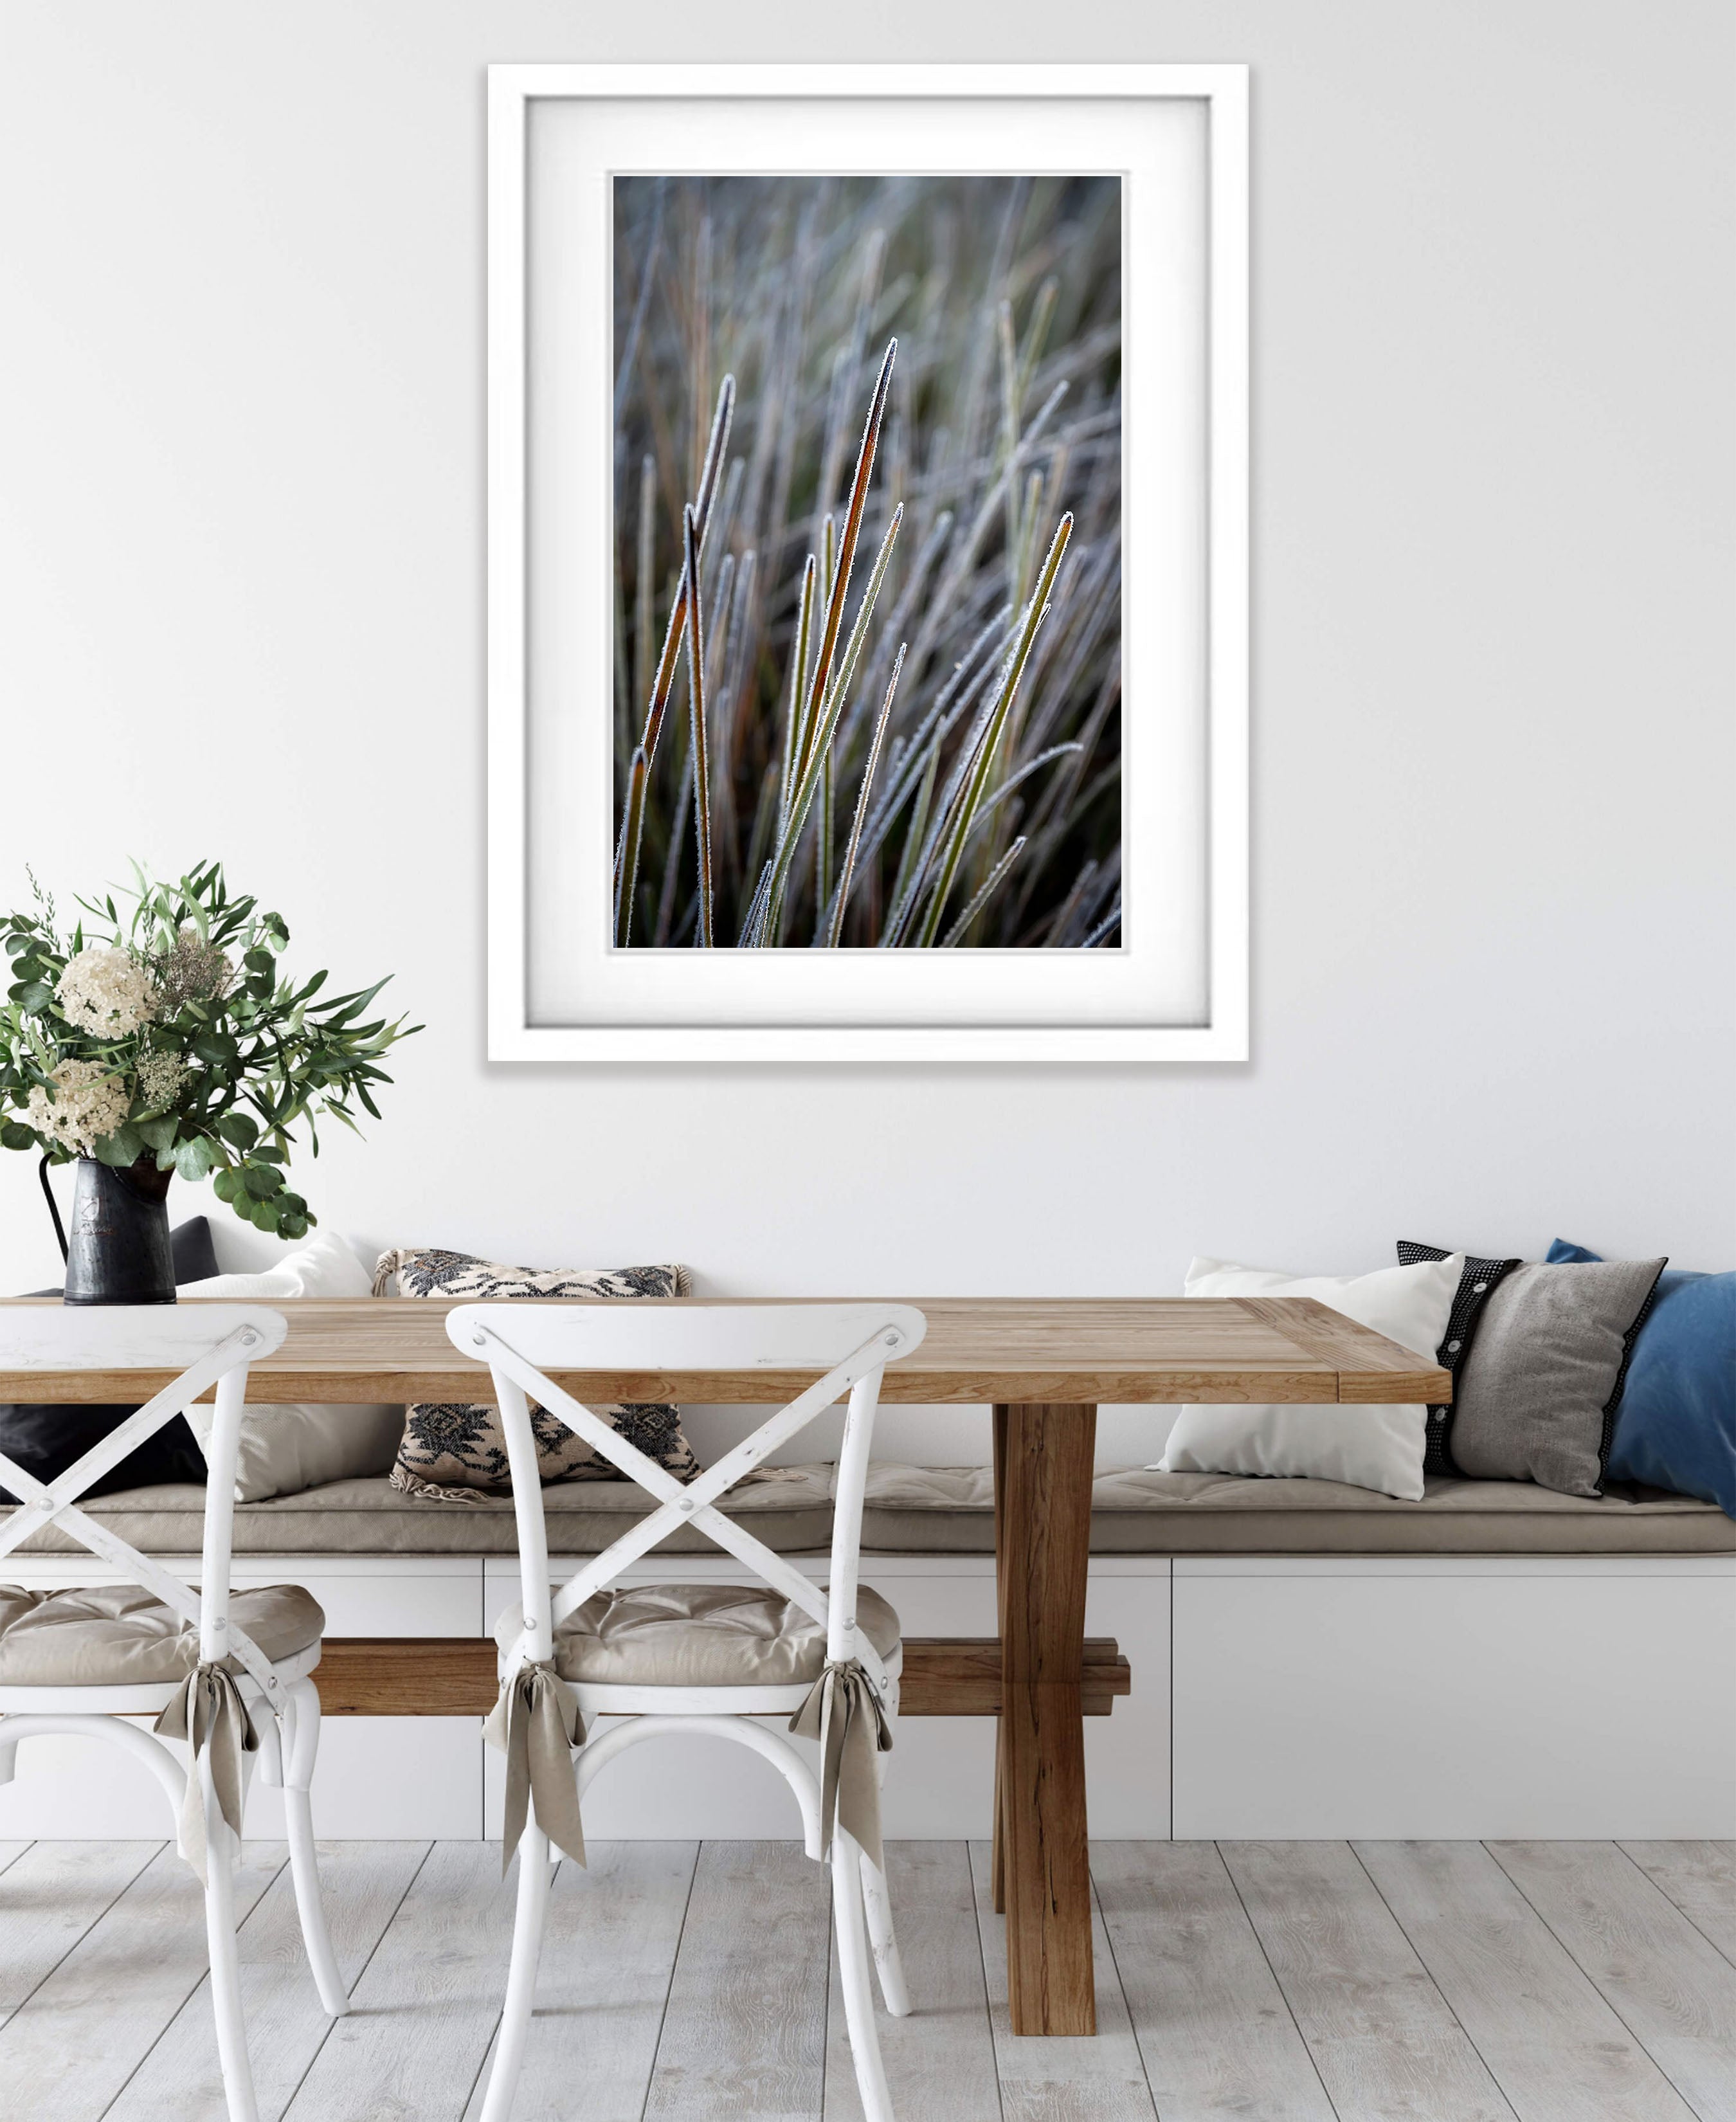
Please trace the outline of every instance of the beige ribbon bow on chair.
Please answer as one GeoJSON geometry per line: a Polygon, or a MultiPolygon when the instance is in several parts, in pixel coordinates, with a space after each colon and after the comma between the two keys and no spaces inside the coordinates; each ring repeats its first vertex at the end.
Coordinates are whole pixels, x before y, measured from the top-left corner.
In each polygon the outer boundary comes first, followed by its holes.
{"type": "Polygon", "coordinates": [[[484,1727],[484,1738],[506,1757],[506,1774],[502,1863],[503,1876],[525,1829],[530,1798],[534,1797],[535,1820],[557,1848],[582,1865],[586,1861],[581,1815],[572,1750],[583,1739],[584,1729],[576,1690],[558,1677],[551,1662],[520,1666],[506,1682],[484,1727]]]}
{"type": "Polygon", "coordinates": [[[828,1663],[790,1723],[791,1734],[819,1741],[822,1750],[821,1857],[830,1850],[834,1821],[852,1836],[876,1868],[884,1871],[876,1754],[892,1750],[894,1736],[881,1701],[859,1660],[828,1663]]]}
{"type": "Polygon", "coordinates": [[[200,1663],[161,1712],[152,1728],[161,1736],[189,1741],[191,1754],[177,1836],[177,1850],[203,1882],[208,1882],[208,1832],[200,1763],[208,1755],[212,1785],[223,1819],[239,1839],[242,1821],[242,1762],[244,1755],[257,1751],[260,1741],[235,1677],[221,1664],[200,1663]]]}

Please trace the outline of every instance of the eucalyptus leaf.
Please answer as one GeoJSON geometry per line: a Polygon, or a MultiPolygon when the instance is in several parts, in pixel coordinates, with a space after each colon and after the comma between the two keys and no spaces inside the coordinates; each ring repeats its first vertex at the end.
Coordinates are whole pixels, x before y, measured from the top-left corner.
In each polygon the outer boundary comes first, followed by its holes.
{"type": "Polygon", "coordinates": [[[167,1150],[173,1145],[180,1123],[177,1115],[167,1113],[160,1115],[134,1120],[131,1124],[147,1147],[160,1152],[167,1150]]]}
{"type": "Polygon", "coordinates": [[[208,1138],[193,1135],[175,1145],[175,1167],[180,1176],[190,1182],[198,1182],[209,1172],[217,1161],[218,1152],[208,1138]]]}
{"type": "Polygon", "coordinates": [[[124,1168],[134,1163],[144,1152],[146,1146],[136,1127],[130,1124],[124,1124],[111,1133],[96,1139],[92,1147],[96,1160],[111,1167],[124,1168]]]}

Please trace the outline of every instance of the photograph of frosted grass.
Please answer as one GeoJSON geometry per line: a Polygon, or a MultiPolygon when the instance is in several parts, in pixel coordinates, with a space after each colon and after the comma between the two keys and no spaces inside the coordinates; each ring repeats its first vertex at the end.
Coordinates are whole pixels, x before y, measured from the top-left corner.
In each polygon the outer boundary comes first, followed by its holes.
{"type": "Polygon", "coordinates": [[[1121,947],[1122,199],[1115,176],[616,176],[614,180],[614,946],[640,948],[1121,947]]]}

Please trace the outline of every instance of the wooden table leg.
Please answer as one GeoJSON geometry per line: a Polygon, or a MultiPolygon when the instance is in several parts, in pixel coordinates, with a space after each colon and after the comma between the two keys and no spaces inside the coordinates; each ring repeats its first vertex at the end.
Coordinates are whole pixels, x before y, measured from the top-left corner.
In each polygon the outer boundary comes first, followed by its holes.
{"type": "MultiPolygon", "coordinates": [[[[1006,1849],[1002,1802],[1003,1773],[1001,1719],[997,1716],[995,1753],[991,1882],[992,1905],[996,1914],[1006,1914],[1006,1849]]],[[[993,1493],[996,1500],[995,1520],[998,1629],[1004,1625],[1004,1616],[999,1610],[1000,1587],[1003,1580],[1004,1515],[999,1502],[1005,1490],[1008,1409],[998,1404],[992,1409],[993,1466],[993,1493]]]]}
{"type": "Polygon", "coordinates": [[[1005,1689],[997,1750],[997,1838],[1007,1919],[1010,2022],[1015,2034],[1085,2036],[1095,2032],[1080,1676],[1082,1665],[1095,1421],[1095,1407],[1028,1404],[996,1408],[997,1587],[1005,1689]]]}

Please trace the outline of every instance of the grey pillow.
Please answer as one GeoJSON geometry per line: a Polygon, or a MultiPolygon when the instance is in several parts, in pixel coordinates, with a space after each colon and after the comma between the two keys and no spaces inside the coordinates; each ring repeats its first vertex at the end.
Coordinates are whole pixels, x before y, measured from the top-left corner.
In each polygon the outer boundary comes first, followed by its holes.
{"type": "Polygon", "coordinates": [[[1665,1260],[1595,1263],[1596,1283],[1580,1286],[1572,1278],[1593,1273],[1593,1264],[1524,1264],[1510,1272],[1487,1296],[1475,1339],[1456,1383],[1451,1452],[1461,1471],[1472,1478],[1527,1479],[1566,1494],[1598,1498],[1631,1344],[1646,1314],[1665,1260]]]}

